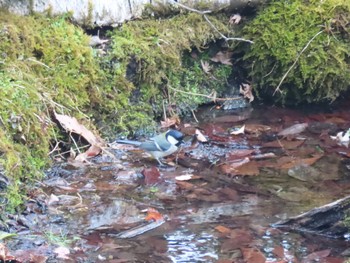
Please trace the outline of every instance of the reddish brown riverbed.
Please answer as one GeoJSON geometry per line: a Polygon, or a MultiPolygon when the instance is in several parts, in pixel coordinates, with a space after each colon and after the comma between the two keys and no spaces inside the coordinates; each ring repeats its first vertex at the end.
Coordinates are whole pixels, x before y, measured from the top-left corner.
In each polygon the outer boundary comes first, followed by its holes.
{"type": "Polygon", "coordinates": [[[265,107],[233,113],[204,109],[197,113],[200,123],[189,122],[182,130],[190,136],[180,152],[167,160],[174,167],[159,170],[154,166],[158,164],[139,151],[129,147],[114,145],[107,154],[92,160],[90,164],[64,163],[53,167],[43,183],[43,192],[33,193],[33,200],[28,202],[26,212],[12,222],[12,229],[17,231],[18,235],[7,240],[7,246],[18,258],[33,256],[35,262],[77,262],[246,262],[250,263],[279,262],[345,262],[350,254],[348,241],[291,232],[270,227],[272,223],[301,213],[350,194],[349,149],[332,141],[329,135],[350,128],[349,110],[343,107],[336,110],[290,110],[273,107],[265,107]],[[146,214],[142,211],[151,207],[159,212],[164,221],[146,231],[141,231],[131,238],[121,238],[120,234],[144,226],[153,223],[144,221],[146,214]],[[306,123],[307,127],[286,136],[277,136],[278,133],[291,126],[306,123]],[[190,142],[195,129],[199,128],[208,142],[190,142]],[[245,134],[229,134],[244,125],[245,134]],[[22,250],[22,254],[15,254],[22,250]]]}

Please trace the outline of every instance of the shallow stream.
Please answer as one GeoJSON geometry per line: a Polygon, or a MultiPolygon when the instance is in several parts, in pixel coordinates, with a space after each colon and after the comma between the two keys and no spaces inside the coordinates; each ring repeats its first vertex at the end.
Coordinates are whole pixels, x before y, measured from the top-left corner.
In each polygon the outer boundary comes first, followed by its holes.
{"type": "Polygon", "coordinates": [[[189,123],[181,128],[188,136],[187,141],[179,153],[166,161],[174,166],[158,170],[156,162],[140,151],[123,146],[115,145],[104,156],[93,159],[90,164],[62,163],[52,168],[43,183],[44,191],[28,202],[26,212],[20,219],[23,225],[17,225],[18,236],[8,241],[8,246],[14,250],[39,251],[48,258],[48,262],[244,262],[252,263],[269,262],[345,262],[350,255],[349,241],[273,228],[271,224],[341,198],[350,194],[349,149],[330,140],[329,135],[350,128],[349,108],[327,112],[283,109],[272,107],[234,112],[222,112],[207,107],[196,113],[200,123],[189,123]],[[145,221],[144,209],[153,208],[161,214],[163,221],[156,226],[129,238],[120,238],[120,233],[153,223],[145,221]],[[280,131],[293,125],[307,123],[308,127],[302,131],[282,138],[277,136],[280,131]],[[192,135],[197,127],[209,142],[192,142],[192,135]],[[58,246],[70,249],[68,254],[53,252],[58,246]],[[245,124],[245,133],[235,135],[230,133],[245,124]]]}

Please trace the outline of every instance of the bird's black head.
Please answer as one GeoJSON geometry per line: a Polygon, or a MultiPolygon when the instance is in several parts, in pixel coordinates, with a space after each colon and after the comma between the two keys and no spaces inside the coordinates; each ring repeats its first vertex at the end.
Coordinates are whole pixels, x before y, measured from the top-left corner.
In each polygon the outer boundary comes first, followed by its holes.
{"type": "Polygon", "coordinates": [[[166,137],[169,142],[177,146],[178,146],[183,142],[184,134],[179,131],[171,129],[166,132],[166,137]],[[173,140],[174,139],[176,140],[173,140]]]}

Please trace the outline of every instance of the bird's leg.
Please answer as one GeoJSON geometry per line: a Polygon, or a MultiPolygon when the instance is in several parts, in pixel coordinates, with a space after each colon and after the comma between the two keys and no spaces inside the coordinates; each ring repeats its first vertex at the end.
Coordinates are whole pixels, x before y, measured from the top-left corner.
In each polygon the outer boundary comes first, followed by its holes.
{"type": "Polygon", "coordinates": [[[164,164],[159,160],[161,159],[157,158],[156,159],[161,167],[168,166],[164,164]]]}

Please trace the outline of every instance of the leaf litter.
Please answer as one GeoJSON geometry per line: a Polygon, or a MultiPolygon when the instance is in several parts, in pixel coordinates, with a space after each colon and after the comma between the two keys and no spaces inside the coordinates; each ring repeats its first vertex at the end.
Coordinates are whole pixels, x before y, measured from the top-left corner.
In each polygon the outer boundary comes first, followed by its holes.
{"type": "MultiPolygon", "coordinates": [[[[108,160],[103,152],[88,157],[93,165],[70,167],[58,171],[55,176],[64,179],[67,183],[50,183],[44,188],[48,198],[39,199],[39,195],[33,195],[33,199],[45,206],[54,206],[69,217],[63,217],[51,210],[40,214],[30,213],[25,216],[37,227],[44,220],[39,217],[49,212],[51,217],[58,216],[57,223],[49,223],[56,228],[68,227],[73,235],[79,236],[81,241],[72,242],[77,250],[71,248],[62,252],[56,253],[56,257],[68,257],[73,260],[81,260],[86,257],[95,259],[135,260],[144,258],[145,252],[151,256],[155,248],[141,241],[150,237],[159,238],[169,247],[159,255],[165,263],[169,256],[177,258],[181,256],[181,249],[177,250],[175,244],[167,239],[173,234],[184,231],[181,242],[193,234],[198,237],[206,232],[212,232],[220,250],[216,251],[218,257],[209,257],[207,262],[229,258],[235,250],[234,261],[257,262],[266,262],[264,234],[269,222],[266,218],[271,218],[277,214],[291,213],[291,203],[296,202],[302,204],[307,199],[309,207],[311,200],[321,200],[318,194],[307,188],[306,182],[311,185],[314,181],[294,179],[285,171],[302,167],[312,167],[317,170],[321,169],[319,163],[324,161],[324,156],[336,149],[334,145],[310,136],[307,129],[293,124],[301,120],[301,124],[309,123],[305,116],[299,119],[292,114],[288,117],[269,116],[269,121],[262,122],[263,117],[254,117],[243,112],[234,116],[241,127],[245,125],[246,132],[237,136],[230,135],[233,122],[212,120],[186,128],[192,137],[198,129],[205,139],[201,138],[196,145],[185,144],[177,157],[178,162],[187,161],[188,167],[177,166],[171,171],[156,169],[155,162],[125,148],[112,150],[118,158],[108,160]],[[304,132],[305,139],[299,141],[296,137],[304,132]],[[314,140],[324,153],[316,151],[314,140]],[[149,210],[147,217],[141,212],[145,209],[149,210]],[[264,218],[264,227],[257,228],[264,218]],[[125,162],[131,155],[134,160],[130,162],[125,162]],[[276,119],[282,119],[286,123],[275,122],[276,119]],[[70,195],[72,199],[63,199],[70,195]],[[282,131],[282,126],[289,128],[282,131]],[[278,135],[284,137],[277,140],[278,135]]],[[[99,138],[92,139],[90,132],[82,132],[83,128],[69,118],[63,118],[68,132],[75,132],[88,138],[99,147],[99,138]]],[[[287,257],[298,257],[301,261],[306,255],[299,255],[297,250],[290,248],[285,251],[276,253],[275,260],[288,262],[287,257]]],[[[280,246],[285,237],[275,233],[271,242],[276,247],[280,246]]],[[[205,238],[199,246],[203,248],[211,249],[213,244],[210,238],[205,238]]],[[[315,258],[330,258],[326,253],[316,253],[315,258]]],[[[204,262],[204,256],[198,252],[196,260],[204,262]]],[[[38,206],[31,204],[31,211],[41,211],[38,206]]],[[[233,120],[232,116],[221,115],[222,120],[233,120]]],[[[301,204],[297,211],[295,206],[294,213],[307,207],[301,204]]],[[[334,187],[343,187],[334,180],[334,187]]],[[[313,244],[320,248],[313,251],[322,251],[320,244],[313,244]]],[[[196,250],[196,244],[192,240],[191,247],[196,250]]],[[[316,189],[326,191],[321,184],[316,189]]],[[[74,240],[72,234],[65,237],[70,240],[74,240]]],[[[301,243],[301,239],[290,242],[301,243]]],[[[313,257],[311,249],[308,253],[313,257]]]]}

